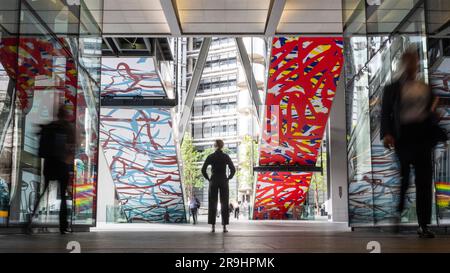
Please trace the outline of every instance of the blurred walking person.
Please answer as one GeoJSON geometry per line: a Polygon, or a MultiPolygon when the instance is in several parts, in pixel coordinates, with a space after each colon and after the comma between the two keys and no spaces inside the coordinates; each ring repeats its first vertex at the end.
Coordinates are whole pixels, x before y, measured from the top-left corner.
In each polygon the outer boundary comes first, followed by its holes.
{"type": "Polygon", "coordinates": [[[59,108],[56,120],[42,127],[40,134],[39,151],[39,156],[44,159],[44,166],[43,170],[44,178],[44,189],[37,200],[33,211],[30,217],[28,228],[31,228],[32,221],[42,197],[48,188],[50,180],[57,180],[59,184],[59,191],[61,199],[59,214],[59,223],[60,233],[64,234],[68,232],[67,212],[67,190],[69,182],[71,168],[73,167],[74,155],[75,133],[71,123],[69,122],[67,113],[63,105],[59,108]]]}
{"type": "Polygon", "coordinates": [[[434,112],[437,105],[437,100],[433,95],[429,86],[417,79],[417,75],[419,67],[419,56],[415,50],[409,48],[401,57],[401,67],[403,72],[398,80],[385,87],[382,100],[381,123],[380,136],[386,148],[394,149],[399,159],[401,176],[400,202],[398,206],[398,220],[399,224],[405,201],[405,196],[408,188],[411,166],[414,166],[416,191],[416,209],[419,227],[418,233],[421,238],[432,238],[436,235],[427,228],[431,221],[432,205],[432,148],[438,141],[442,141],[443,137],[439,130],[434,112]]]}
{"type": "Polygon", "coordinates": [[[222,151],[225,143],[221,140],[216,140],[214,144],[216,151],[207,157],[202,168],[202,174],[209,182],[209,191],[208,224],[212,225],[211,232],[215,232],[216,217],[218,201],[218,195],[220,192],[220,203],[222,220],[223,232],[228,232],[226,227],[229,223],[229,212],[228,208],[229,200],[229,180],[232,179],[236,171],[232,161],[230,157],[222,151]],[[211,177],[209,177],[206,171],[209,165],[211,165],[211,177]],[[230,173],[227,177],[226,167],[228,166],[230,173]]]}

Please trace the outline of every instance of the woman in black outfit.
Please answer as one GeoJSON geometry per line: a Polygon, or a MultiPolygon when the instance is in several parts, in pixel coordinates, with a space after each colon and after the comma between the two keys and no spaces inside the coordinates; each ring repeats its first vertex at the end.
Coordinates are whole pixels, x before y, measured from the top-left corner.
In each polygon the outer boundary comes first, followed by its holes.
{"type": "Polygon", "coordinates": [[[228,182],[234,175],[236,170],[230,157],[222,151],[225,143],[221,140],[216,140],[214,145],[216,149],[216,151],[207,157],[202,168],[202,174],[209,182],[209,195],[208,218],[208,224],[212,224],[212,228],[211,232],[215,232],[215,224],[217,211],[218,193],[220,193],[221,213],[222,218],[223,232],[228,232],[225,226],[229,224],[229,211],[227,210],[229,202],[229,187],[228,182]],[[211,165],[211,177],[209,177],[206,171],[209,165],[211,165]],[[230,173],[227,177],[226,170],[227,164],[230,171],[230,173]]]}

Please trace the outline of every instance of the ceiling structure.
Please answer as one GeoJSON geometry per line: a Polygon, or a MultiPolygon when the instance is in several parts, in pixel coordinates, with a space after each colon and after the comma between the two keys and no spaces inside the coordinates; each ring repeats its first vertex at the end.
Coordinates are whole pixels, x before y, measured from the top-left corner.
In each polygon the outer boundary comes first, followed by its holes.
{"type": "Polygon", "coordinates": [[[427,5],[428,31],[430,35],[441,36],[449,37],[450,33],[450,1],[446,0],[427,0],[426,3],[427,5]]]}
{"type": "Polygon", "coordinates": [[[379,35],[381,34],[388,35],[395,30],[402,33],[423,33],[422,22],[426,19],[427,24],[426,29],[428,35],[433,36],[448,37],[450,34],[450,0],[367,0],[363,2],[360,0],[343,0],[343,16],[344,28],[347,32],[356,34],[379,35]],[[398,29],[405,21],[408,16],[408,23],[402,29],[398,29]],[[345,24],[350,20],[351,24],[345,24]],[[409,16],[411,12],[415,13],[409,16]],[[422,13],[425,8],[426,12],[422,13]]]}
{"type": "Polygon", "coordinates": [[[102,46],[102,56],[126,56],[130,57],[143,56],[154,56],[156,55],[155,51],[157,47],[160,52],[162,60],[172,61],[173,59],[172,51],[169,44],[167,38],[133,37],[110,37],[104,36],[102,46]]]}
{"type": "Polygon", "coordinates": [[[342,34],[342,15],[341,0],[207,0],[104,0],[103,21],[103,35],[108,36],[120,36],[124,35],[133,36],[193,36],[197,35],[206,36],[218,36],[222,35],[245,36],[253,35],[258,36],[268,36],[292,34],[342,34]]]}

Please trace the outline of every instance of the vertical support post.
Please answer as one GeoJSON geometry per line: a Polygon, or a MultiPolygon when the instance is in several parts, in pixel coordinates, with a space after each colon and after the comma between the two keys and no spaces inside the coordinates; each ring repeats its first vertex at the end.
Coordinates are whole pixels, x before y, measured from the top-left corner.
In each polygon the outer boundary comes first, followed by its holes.
{"type": "Polygon", "coordinates": [[[331,220],[334,222],[348,222],[348,197],[347,152],[346,129],[345,95],[344,75],[342,71],[340,76],[340,80],[337,87],[332,109],[330,114],[329,125],[329,171],[330,187],[331,209],[331,220]]]}
{"type": "Polygon", "coordinates": [[[253,72],[249,57],[243,41],[243,38],[236,38],[236,45],[237,45],[240,58],[242,65],[246,75],[246,80],[249,91],[250,90],[253,103],[256,109],[257,116],[259,121],[260,117],[260,110],[261,100],[258,92],[258,88],[256,82],[253,72]]]}
{"type": "Polygon", "coordinates": [[[202,43],[199,54],[188,88],[185,101],[184,101],[179,124],[178,129],[179,127],[179,139],[181,140],[184,135],[190,118],[195,96],[198,89],[199,83],[201,79],[208,54],[212,39],[211,37],[205,37],[202,43]]]}

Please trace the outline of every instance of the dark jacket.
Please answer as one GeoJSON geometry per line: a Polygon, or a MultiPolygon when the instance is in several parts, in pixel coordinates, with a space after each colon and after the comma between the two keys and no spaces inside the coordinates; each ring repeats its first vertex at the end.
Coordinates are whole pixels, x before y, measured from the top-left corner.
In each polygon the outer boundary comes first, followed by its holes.
{"type": "Polygon", "coordinates": [[[226,179],[228,180],[232,179],[236,171],[233,163],[230,157],[226,154],[219,150],[218,150],[208,156],[204,163],[201,171],[203,176],[208,180],[222,180],[226,179]],[[212,174],[209,178],[206,170],[209,165],[213,166],[212,167],[212,174]],[[229,176],[227,178],[226,171],[226,166],[228,165],[230,172],[229,176]]]}
{"type": "MultiPolygon", "coordinates": [[[[386,86],[383,91],[382,101],[381,118],[380,137],[383,141],[384,136],[390,134],[396,139],[400,138],[401,129],[400,118],[400,99],[402,84],[402,80],[397,80],[386,86]]],[[[429,102],[428,103],[428,108],[431,113],[431,109],[434,97],[430,90],[429,102]]],[[[427,119],[427,122],[431,120],[431,114],[430,119],[427,119]]]]}

